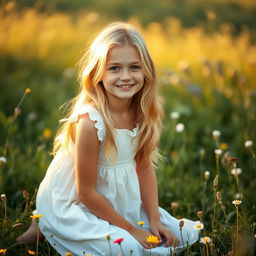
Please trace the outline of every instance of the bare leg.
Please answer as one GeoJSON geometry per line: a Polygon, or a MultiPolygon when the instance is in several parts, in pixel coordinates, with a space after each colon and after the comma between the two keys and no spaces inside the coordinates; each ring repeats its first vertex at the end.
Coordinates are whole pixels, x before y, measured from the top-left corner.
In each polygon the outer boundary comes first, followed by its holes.
{"type": "Polygon", "coordinates": [[[28,245],[35,243],[37,241],[38,231],[39,233],[39,239],[42,239],[44,237],[39,228],[37,224],[35,219],[32,218],[31,224],[29,228],[21,235],[15,240],[18,242],[22,242],[28,245]]]}

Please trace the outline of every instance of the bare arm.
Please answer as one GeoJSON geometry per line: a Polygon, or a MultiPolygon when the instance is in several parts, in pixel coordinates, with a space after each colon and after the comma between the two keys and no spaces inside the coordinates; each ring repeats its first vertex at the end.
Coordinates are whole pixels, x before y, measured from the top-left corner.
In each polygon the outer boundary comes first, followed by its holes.
{"type": "Polygon", "coordinates": [[[80,118],[76,126],[75,135],[76,139],[75,150],[75,167],[76,187],[78,196],[81,202],[85,204],[91,212],[100,218],[104,219],[110,223],[128,231],[129,231],[134,227],[115,211],[111,205],[102,195],[97,192],[96,187],[98,168],[98,159],[100,142],[98,141],[97,132],[95,127],[95,123],[88,118],[80,118]]]}
{"type": "Polygon", "coordinates": [[[150,222],[151,230],[153,234],[159,237],[160,243],[163,236],[166,240],[166,247],[171,246],[177,238],[175,237],[173,233],[169,230],[161,223],[160,218],[158,207],[159,206],[158,195],[157,181],[155,172],[154,168],[150,164],[146,165],[140,165],[140,163],[137,163],[137,175],[139,180],[141,195],[143,206],[146,212],[150,222]]]}

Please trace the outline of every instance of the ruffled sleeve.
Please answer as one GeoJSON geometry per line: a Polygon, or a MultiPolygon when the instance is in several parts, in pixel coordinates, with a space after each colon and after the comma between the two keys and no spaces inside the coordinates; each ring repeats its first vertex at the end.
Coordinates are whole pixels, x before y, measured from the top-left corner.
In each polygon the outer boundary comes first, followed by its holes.
{"type": "Polygon", "coordinates": [[[83,106],[73,113],[69,119],[69,122],[72,123],[77,122],[80,115],[82,115],[88,113],[89,117],[90,120],[95,121],[95,127],[97,130],[97,135],[100,142],[102,143],[105,137],[106,131],[103,119],[100,114],[96,109],[89,105],[85,105],[83,106]]]}

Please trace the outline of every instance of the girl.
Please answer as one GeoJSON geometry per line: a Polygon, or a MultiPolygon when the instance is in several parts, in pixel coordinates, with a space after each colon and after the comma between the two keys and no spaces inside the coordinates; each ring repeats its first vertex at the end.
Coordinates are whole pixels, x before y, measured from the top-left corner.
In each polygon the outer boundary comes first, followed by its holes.
{"type": "MultiPolygon", "coordinates": [[[[39,221],[39,229],[54,248],[63,256],[66,251],[78,256],[89,253],[95,256],[110,255],[109,244],[105,237],[110,236],[111,241],[112,255],[117,255],[121,253],[119,245],[112,242],[119,238],[124,239],[121,245],[126,256],[132,250],[135,256],[143,255],[143,250],[151,249],[151,255],[167,255],[174,242],[178,245],[176,251],[182,251],[184,246],[197,242],[199,232],[193,229],[195,222],[185,219],[181,237],[179,221],[158,206],[157,182],[154,167],[159,156],[157,148],[159,142],[163,112],[160,99],[157,92],[155,68],[142,36],[129,24],[119,22],[109,25],[98,35],[91,45],[87,53],[81,58],[80,89],[78,96],[73,99],[70,111],[56,137],[53,151],[55,156],[47,171],[46,175],[39,188],[36,201],[37,214],[43,214],[39,221]],[[150,244],[146,238],[151,235],[158,236],[159,244],[150,244]],[[138,221],[144,221],[143,227],[139,228],[138,221]]],[[[37,227],[33,222],[29,230],[17,241],[29,241],[35,237],[37,227]]]]}

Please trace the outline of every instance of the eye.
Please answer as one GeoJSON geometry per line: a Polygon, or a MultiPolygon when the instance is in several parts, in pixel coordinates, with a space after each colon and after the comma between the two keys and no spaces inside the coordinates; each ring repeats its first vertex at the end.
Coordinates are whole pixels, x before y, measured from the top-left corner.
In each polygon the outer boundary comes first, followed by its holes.
{"type": "Polygon", "coordinates": [[[120,69],[120,67],[118,66],[110,66],[108,69],[108,70],[113,71],[119,71],[120,69]]]}
{"type": "Polygon", "coordinates": [[[130,68],[133,70],[137,70],[141,69],[141,66],[137,65],[132,65],[130,68]]]}

